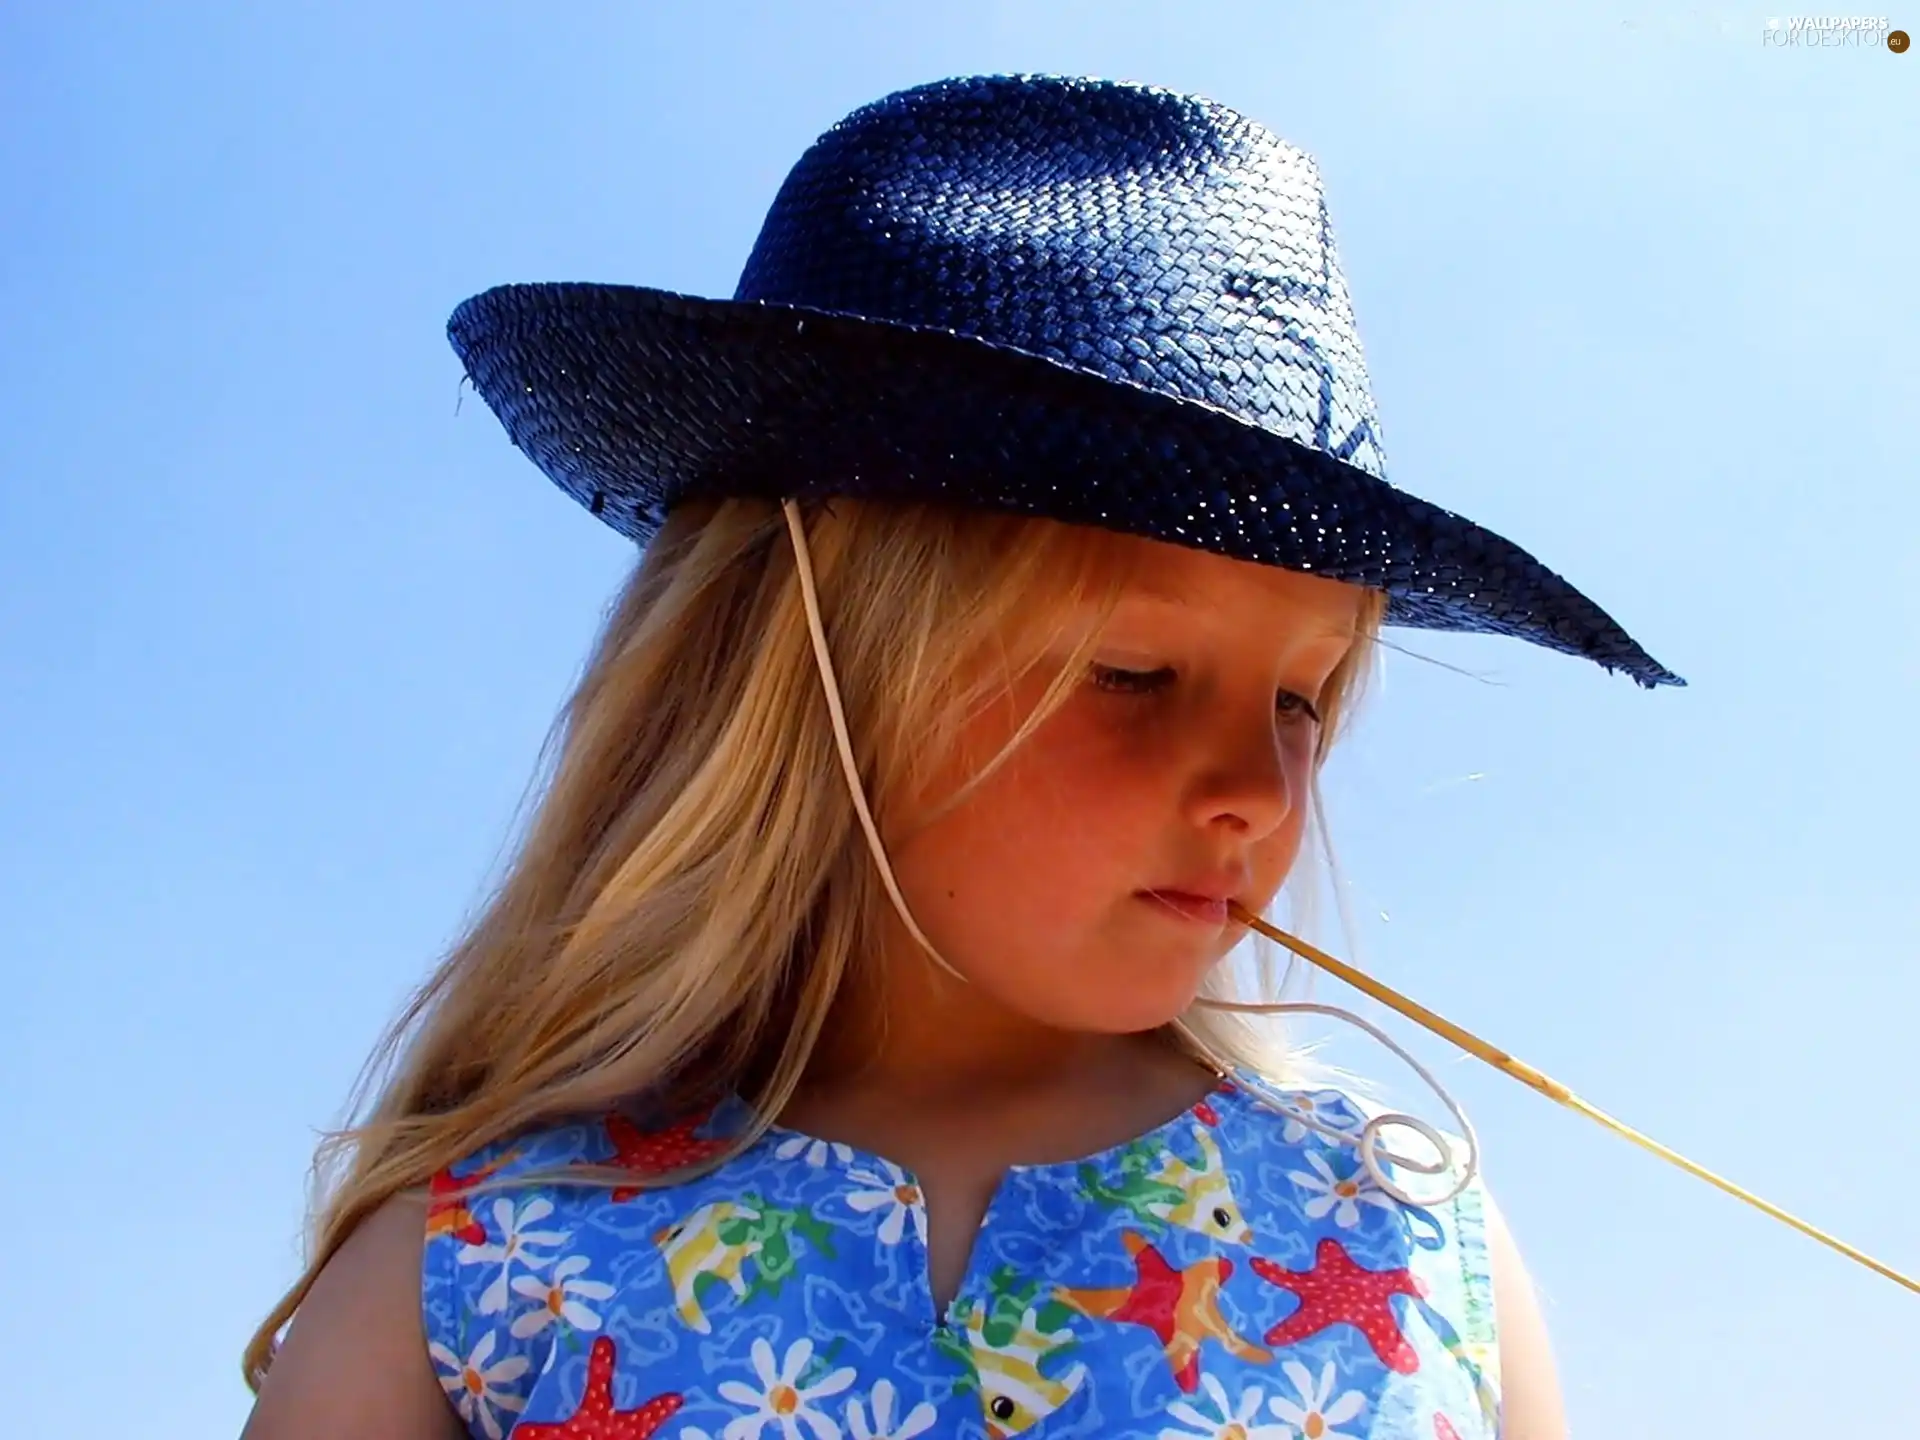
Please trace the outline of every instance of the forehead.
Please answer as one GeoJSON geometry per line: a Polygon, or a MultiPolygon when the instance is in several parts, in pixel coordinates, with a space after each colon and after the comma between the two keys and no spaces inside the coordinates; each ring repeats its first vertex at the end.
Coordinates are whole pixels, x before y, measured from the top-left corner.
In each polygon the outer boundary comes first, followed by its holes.
{"type": "Polygon", "coordinates": [[[1266,565],[1230,559],[1187,547],[1128,537],[1116,537],[1112,548],[1118,606],[1124,611],[1171,607],[1189,624],[1251,624],[1344,640],[1354,636],[1365,592],[1360,587],[1266,565]]]}

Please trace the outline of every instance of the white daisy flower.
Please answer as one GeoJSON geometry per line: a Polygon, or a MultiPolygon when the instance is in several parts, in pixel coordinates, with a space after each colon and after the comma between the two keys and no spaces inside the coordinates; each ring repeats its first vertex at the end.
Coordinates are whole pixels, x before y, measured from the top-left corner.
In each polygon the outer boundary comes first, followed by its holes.
{"type": "Polygon", "coordinates": [[[1214,1375],[1203,1373],[1200,1378],[1201,1386],[1216,1413],[1211,1415],[1185,1400],[1168,1405],[1167,1414],[1190,1429],[1167,1429],[1160,1432],[1159,1440],[1296,1440],[1289,1426],[1253,1423],[1265,1391],[1257,1385],[1243,1392],[1238,1402],[1231,1401],[1223,1384],[1214,1375]]]}
{"type": "Polygon", "coordinates": [[[1366,1405],[1365,1395],[1355,1389],[1333,1398],[1335,1379],[1334,1365],[1330,1362],[1323,1367],[1317,1383],[1305,1366],[1294,1360],[1283,1362],[1282,1371],[1298,1393],[1299,1404],[1277,1396],[1269,1403],[1271,1413],[1297,1428],[1303,1440],[1362,1440],[1357,1436],[1331,1428],[1359,1415],[1366,1405]]]}
{"type": "Polygon", "coordinates": [[[853,1161],[853,1151],[848,1144],[828,1141],[801,1134],[792,1134],[775,1147],[775,1157],[782,1159],[792,1159],[804,1155],[806,1163],[817,1168],[824,1167],[830,1156],[844,1165],[853,1161]]]}
{"type": "Polygon", "coordinates": [[[781,1440],[804,1440],[800,1425],[808,1426],[816,1440],[841,1440],[840,1426],[816,1407],[813,1402],[845,1391],[855,1380],[855,1369],[845,1366],[804,1387],[798,1381],[812,1356],[813,1342],[808,1337],[795,1341],[776,1370],[772,1346],[762,1337],[752,1342],[749,1356],[760,1383],[759,1389],[738,1381],[724,1381],[718,1388],[720,1395],[733,1404],[752,1407],[752,1412],[730,1421],[722,1431],[721,1440],[757,1440],[769,1424],[778,1425],[781,1440]]]}
{"type": "Polygon", "coordinates": [[[1314,1174],[1297,1171],[1289,1172],[1288,1178],[1300,1187],[1313,1193],[1302,1209],[1308,1218],[1320,1220],[1331,1212],[1339,1228],[1350,1229],[1358,1223],[1361,1203],[1388,1209],[1394,1208],[1396,1202],[1376,1186],[1371,1176],[1358,1168],[1351,1176],[1337,1176],[1323,1154],[1309,1150],[1304,1157],[1314,1174]]]}
{"type": "Polygon", "coordinates": [[[919,1187],[898,1165],[881,1160],[884,1174],[862,1169],[851,1172],[849,1179],[872,1188],[853,1192],[846,1197],[848,1205],[857,1212],[867,1213],[886,1207],[886,1212],[878,1228],[878,1237],[883,1245],[897,1245],[902,1238],[905,1225],[910,1218],[920,1242],[925,1243],[927,1236],[926,1212],[919,1187]]]}
{"type": "Polygon", "coordinates": [[[516,1339],[530,1336],[559,1320],[579,1331],[594,1331],[599,1329],[603,1317],[581,1302],[585,1300],[606,1300],[614,1294],[614,1287],[604,1282],[578,1278],[590,1264],[586,1256],[572,1255],[555,1265],[550,1281],[528,1274],[512,1279],[511,1288],[515,1293],[539,1302],[536,1308],[526,1311],[512,1323],[511,1332],[516,1339]]]}
{"type": "Polygon", "coordinates": [[[1304,1116],[1333,1131],[1342,1134],[1357,1133],[1362,1125],[1351,1115],[1344,1097],[1338,1091],[1325,1090],[1317,1092],[1287,1092],[1278,1096],[1278,1101],[1288,1112],[1283,1130],[1283,1141],[1297,1144],[1313,1131],[1298,1117],[1304,1116]]]}
{"type": "Polygon", "coordinates": [[[850,1402],[847,1414],[847,1423],[853,1440],[909,1440],[926,1432],[936,1420],[935,1406],[924,1400],[906,1414],[895,1427],[893,1415],[897,1393],[891,1381],[884,1378],[876,1383],[870,1395],[873,1415],[870,1428],[861,1400],[857,1397],[850,1402]]]}
{"type": "Polygon", "coordinates": [[[520,1378],[530,1367],[530,1361],[523,1355],[511,1355],[489,1366],[496,1345],[497,1335],[491,1330],[482,1335],[464,1361],[439,1341],[429,1343],[430,1357],[449,1372],[439,1379],[459,1413],[469,1424],[478,1423],[490,1440],[502,1440],[503,1432],[496,1410],[518,1413],[524,1407],[524,1397],[501,1392],[496,1388],[520,1378]]]}
{"type": "Polygon", "coordinates": [[[463,1246],[457,1255],[460,1264],[499,1264],[500,1273],[481,1295],[478,1308],[480,1314],[496,1314],[507,1308],[510,1277],[516,1262],[535,1269],[551,1263],[555,1256],[535,1254],[528,1246],[557,1246],[569,1239],[569,1232],[538,1230],[525,1228],[553,1213],[553,1202],[543,1197],[533,1198],[517,1209],[510,1198],[502,1196],[492,1205],[493,1227],[502,1237],[498,1242],[463,1246]]]}

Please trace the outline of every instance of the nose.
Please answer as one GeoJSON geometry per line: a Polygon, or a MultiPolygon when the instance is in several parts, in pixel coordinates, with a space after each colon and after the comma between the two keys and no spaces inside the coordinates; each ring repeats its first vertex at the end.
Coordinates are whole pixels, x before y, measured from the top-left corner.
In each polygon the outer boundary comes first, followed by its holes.
{"type": "Polygon", "coordinates": [[[1263,713],[1217,714],[1207,730],[1186,798],[1189,818],[1203,829],[1225,828],[1245,840],[1260,840],[1281,828],[1295,812],[1297,787],[1303,786],[1311,754],[1311,740],[1292,735],[1269,709],[1263,713]]]}

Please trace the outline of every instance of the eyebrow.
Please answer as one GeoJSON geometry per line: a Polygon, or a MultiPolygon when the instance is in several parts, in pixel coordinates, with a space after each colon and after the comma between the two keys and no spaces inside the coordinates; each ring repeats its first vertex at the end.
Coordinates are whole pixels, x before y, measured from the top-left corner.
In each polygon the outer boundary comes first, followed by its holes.
{"type": "Polygon", "coordinates": [[[1196,608],[1195,603],[1188,594],[1166,589],[1136,586],[1130,588],[1119,597],[1119,603],[1124,604],[1130,601],[1146,601],[1170,607],[1190,610],[1196,608]]]}
{"type": "MultiPolygon", "coordinates": [[[[1143,601],[1167,608],[1191,612],[1203,608],[1189,595],[1178,591],[1135,583],[1120,598],[1118,604],[1124,605],[1131,601],[1143,601]]],[[[1314,640],[1354,642],[1358,637],[1357,629],[1328,626],[1309,637],[1314,640]]]]}

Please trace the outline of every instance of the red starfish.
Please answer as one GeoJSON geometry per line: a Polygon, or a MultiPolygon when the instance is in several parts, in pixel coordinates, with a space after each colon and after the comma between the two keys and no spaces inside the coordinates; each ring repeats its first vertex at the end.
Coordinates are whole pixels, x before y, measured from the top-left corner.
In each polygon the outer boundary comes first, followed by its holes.
{"type": "MultiPolygon", "coordinates": [[[[1209,1126],[1216,1126],[1220,1123],[1218,1111],[1209,1098],[1204,1098],[1192,1109],[1195,1116],[1209,1126]]],[[[1216,1086],[1212,1094],[1217,1095],[1229,1096],[1235,1093],[1237,1087],[1232,1079],[1228,1077],[1216,1086]]]]}
{"type": "Polygon", "coordinates": [[[1350,1324],[1361,1331],[1383,1363],[1398,1373],[1409,1374],[1418,1369],[1418,1357],[1402,1333],[1390,1303],[1393,1294],[1424,1296],[1424,1286],[1405,1268],[1377,1272],[1358,1266],[1334,1238],[1321,1239],[1313,1266],[1309,1271],[1293,1272],[1257,1256],[1250,1263],[1256,1275],[1299,1296],[1300,1306],[1264,1336],[1268,1345],[1288,1345],[1336,1324],[1350,1324]]]}
{"type": "Polygon", "coordinates": [[[1122,1241],[1134,1259],[1137,1275],[1132,1286],[1100,1289],[1058,1288],[1059,1299],[1085,1315],[1141,1325],[1159,1338],[1180,1389],[1192,1394],[1199,1379],[1199,1351],[1204,1338],[1216,1339],[1238,1358],[1264,1364],[1272,1355],[1242,1339],[1230,1327],[1219,1310],[1218,1291],[1233,1269],[1231,1259],[1213,1256],[1178,1271],[1141,1235],[1126,1231],[1122,1241]]]}
{"type": "Polygon", "coordinates": [[[428,1236],[447,1235],[471,1245],[484,1244],[488,1236],[484,1225],[476,1219],[467,1203],[466,1189],[499,1169],[515,1157],[508,1153],[465,1176],[454,1177],[451,1165],[432,1176],[429,1185],[431,1200],[427,1214],[426,1231],[428,1236]]]}
{"type": "Polygon", "coordinates": [[[1458,1432],[1444,1414],[1436,1412],[1433,1418],[1436,1440],[1460,1440],[1458,1432]]]}
{"type": "MultiPolygon", "coordinates": [[[[724,1150],[730,1141],[697,1137],[693,1132],[708,1121],[710,1114],[701,1114],[661,1131],[645,1132],[623,1115],[611,1114],[604,1121],[609,1141],[615,1146],[616,1154],[604,1163],[648,1177],[700,1162],[724,1150]]],[[[641,1186],[615,1188],[610,1198],[616,1203],[624,1203],[642,1192],[641,1186]]]]}
{"type": "Polygon", "coordinates": [[[581,1401],[571,1417],[559,1422],[521,1422],[512,1429],[514,1440],[647,1440],[682,1406],[683,1397],[676,1393],[663,1394],[632,1410],[615,1411],[612,1396],[612,1383],[615,1369],[615,1345],[611,1338],[603,1335],[595,1340],[590,1353],[588,1379],[581,1401]]]}

